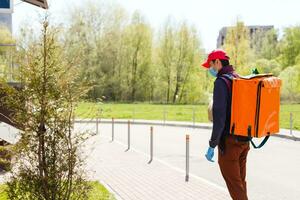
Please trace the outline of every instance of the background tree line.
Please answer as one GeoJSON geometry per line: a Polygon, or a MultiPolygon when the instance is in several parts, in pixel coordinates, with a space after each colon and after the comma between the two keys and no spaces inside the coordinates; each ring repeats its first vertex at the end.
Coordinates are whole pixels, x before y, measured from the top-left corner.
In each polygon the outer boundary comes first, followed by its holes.
{"type": "MultiPolygon", "coordinates": [[[[69,45],[66,50],[70,56],[79,52],[82,57],[81,67],[82,71],[82,78],[91,81],[95,85],[87,97],[92,100],[103,99],[110,101],[129,102],[142,101],[164,103],[206,103],[210,95],[213,81],[208,75],[206,70],[201,69],[200,65],[205,56],[197,28],[185,21],[178,22],[171,17],[166,18],[158,30],[154,30],[141,13],[137,11],[130,16],[121,6],[114,4],[91,3],[83,7],[77,8],[70,13],[69,25],[66,29],[66,35],[69,45]]],[[[271,72],[283,79],[282,99],[289,101],[299,101],[300,85],[300,26],[286,28],[281,39],[277,30],[273,29],[266,32],[258,30],[250,36],[248,28],[238,19],[235,25],[229,28],[223,48],[231,58],[231,62],[242,75],[250,74],[252,68],[257,67],[261,73],[271,72]]]]}
{"type": "MultiPolygon", "coordinates": [[[[87,94],[87,99],[94,101],[101,99],[108,101],[127,102],[183,103],[206,103],[211,95],[213,80],[199,65],[206,57],[197,28],[186,21],[177,21],[171,17],[163,20],[161,25],[157,30],[152,27],[142,13],[137,11],[130,15],[127,11],[118,4],[91,1],[83,6],[75,8],[67,14],[68,18],[63,28],[64,32],[62,37],[66,44],[65,51],[68,58],[76,57],[80,60],[79,64],[80,72],[80,81],[88,81],[93,85],[92,90],[87,94]]],[[[228,28],[225,42],[222,48],[228,52],[232,63],[240,74],[245,75],[251,73],[251,69],[257,67],[262,74],[270,72],[283,79],[282,100],[290,102],[300,102],[300,26],[293,26],[285,28],[282,35],[275,29],[266,32],[258,30],[253,34],[249,34],[249,30],[241,20],[236,20],[235,24],[228,28]]],[[[1,50],[7,47],[0,47],[0,62],[5,64],[3,56],[8,54],[1,50]]],[[[2,74],[7,73],[8,69],[2,64],[1,68],[2,74]]]]}
{"type": "Polygon", "coordinates": [[[202,59],[203,53],[198,33],[195,27],[184,21],[178,22],[171,18],[166,19],[160,30],[155,31],[140,12],[134,12],[131,17],[122,7],[116,5],[89,4],[84,8],[77,8],[71,14],[70,26],[66,28],[66,35],[69,45],[66,50],[70,56],[79,52],[82,57],[81,67],[82,69],[82,79],[89,79],[94,85],[88,96],[91,99],[96,100],[100,98],[111,101],[119,101],[130,102],[139,101],[173,103],[204,102],[206,98],[205,92],[207,88],[205,84],[201,84],[202,80],[206,80],[207,76],[205,72],[199,68],[199,63],[202,59]]]}

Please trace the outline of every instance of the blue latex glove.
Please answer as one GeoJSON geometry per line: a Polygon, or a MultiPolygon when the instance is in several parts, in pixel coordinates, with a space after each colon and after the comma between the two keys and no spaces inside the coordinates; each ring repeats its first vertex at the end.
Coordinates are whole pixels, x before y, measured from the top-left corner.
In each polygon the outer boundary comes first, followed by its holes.
{"type": "Polygon", "coordinates": [[[206,154],[205,155],[208,161],[213,162],[215,161],[211,159],[214,157],[214,148],[210,147],[209,147],[206,154]]]}

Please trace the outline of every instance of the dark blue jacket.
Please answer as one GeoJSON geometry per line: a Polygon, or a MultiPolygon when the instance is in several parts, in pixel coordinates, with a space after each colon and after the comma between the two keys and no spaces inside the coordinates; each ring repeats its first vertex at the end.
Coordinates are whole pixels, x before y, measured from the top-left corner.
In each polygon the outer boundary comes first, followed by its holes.
{"type": "Polygon", "coordinates": [[[211,138],[209,142],[210,147],[215,148],[226,135],[229,135],[230,129],[231,104],[231,91],[229,91],[228,87],[225,81],[221,78],[219,77],[223,74],[230,74],[234,73],[233,67],[231,66],[225,66],[219,71],[216,79],[214,83],[213,98],[213,106],[212,110],[213,114],[213,125],[211,138]]]}

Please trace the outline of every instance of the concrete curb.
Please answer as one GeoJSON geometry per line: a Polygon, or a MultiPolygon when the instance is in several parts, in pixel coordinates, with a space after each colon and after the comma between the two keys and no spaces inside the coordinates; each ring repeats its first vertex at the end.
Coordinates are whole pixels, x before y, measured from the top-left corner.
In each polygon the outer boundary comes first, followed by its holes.
{"type": "Polygon", "coordinates": [[[284,138],[284,139],[288,139],[296,141],[300,141],[300,138],[295,136],[293,136],[282,134],[279,133],[279,134],[272,135],[275,137],[284,138]]]}
{"type": "Polygon", "coordinates": [[[116,200],[123,200],[123,199],[110,185],[106,183],[102,180],[98,180],[100,184],[101,184],[113,195],[116,200]]]}
{"type": "MultiPolygon", "coordinates": [[[[212,129],[212,124],[210,123],[197,123],[193,124],[192,122],[169,121],[164,121],[166,122],[161,121],[149,120],[139,120],[135,119],[135,120],[129,119],[114,119],[114,123],[117,124],[127,124],[129,120],[130,120],[131,124],[142,125],[166,126],[177,127],[193,128],[202,129],[212,129]]],[[[281,138],[288,139],[295,141],[300,141],[300,131],[293,130],[293,131],[298,133],[297,136],[288,134],[282,132],[286,132],[290,131],[286,129],[281,129],[280,133],[272,135],[272,136],[281,138]]],[[[75,123],[96,123],[96,119],[77,119],[76,118],[75,123]]],[[[98,123],[111,124],[111,119],[101,119],[98,123]]]]}
{"type": "MultiPolygon", "coordinates": [[[[130,120],[131,125],[132,124],[141,125],[146,125],[165,126],[183,127],[192,128],[211,129],[212,127],[212,125],[199,123],[195,123],[195,125],[191,124],[193,123],[185,122],[180,122],[166,121],[165,123],[160,121],[144,120],[130,120]]],[[[82,119],[83,120],[77,119],[76,118],[75,123],[95,123],[98,121],[94,120],[82,119]]],[[[128,120],[118,119],[114,119],[114,123],[117,124],[127,124],[128,122],[128,120]]],[[[100,123],[111,124],[111,120],[106,119],[102,119],[98,122],[100,123]]]]}

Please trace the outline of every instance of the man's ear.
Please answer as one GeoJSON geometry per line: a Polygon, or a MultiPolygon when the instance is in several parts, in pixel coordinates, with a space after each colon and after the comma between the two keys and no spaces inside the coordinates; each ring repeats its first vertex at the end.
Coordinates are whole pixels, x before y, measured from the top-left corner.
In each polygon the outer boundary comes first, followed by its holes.
{"type": "Polygon", "coordinates": [[[216,66],[220,69],[222,68],[221,63],[219,59],[216,59],[215,62],[216,66]]]}

